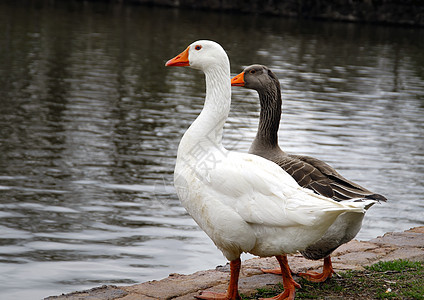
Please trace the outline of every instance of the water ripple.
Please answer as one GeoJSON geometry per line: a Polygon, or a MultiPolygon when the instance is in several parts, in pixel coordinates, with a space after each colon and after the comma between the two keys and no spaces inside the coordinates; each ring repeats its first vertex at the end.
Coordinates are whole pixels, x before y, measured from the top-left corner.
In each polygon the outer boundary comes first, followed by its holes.
{"type": "MultiPolygon", "coordinates": [[[[424,170],[423,117],[424,90],[421,29],[368,26],[356,24],[313,22],[187,11],[183,14],[159,8],[106,4],[98,2],[79,4],[63,1],[52,6],[43,2],[38,9],[9,3],[0,5],[0,26],[8,32],[0,37],[0,100],[2,104],[0,115],[0,275],[4,280],[0,285],[0,299],[34,299],[104,284],[126,284],[164,277],[173,272],[188,273],[225,263],[225,259],[180,205],[172,183],[176,152],[180,138],[201,110],[205,96],[204,77],[199,71],[180,68],[165,69],[164,62],[200,36],[211,36],[228,50],[234,75],[251,63],[267,64],[280,79],[283,98],[283,115],[279,136],[281,145],[287,152],[311,155],[324,160],[339,170],[344,176],[388,197],[390,202],[371,208],[358,238],[367,239],[385,233],[424,224],[422,175],[424,170]],[[200,17],[214,25],[214,33],[206,26],[191,26],[200,17]],[[179,38],[179,32],[188,32],[184,39],[179,38]]],[[[256,91],[234,88],[230,115],[224,129],[224,144],[227,148],[247,152],[256,132],[260,112],[256,91]]]]}

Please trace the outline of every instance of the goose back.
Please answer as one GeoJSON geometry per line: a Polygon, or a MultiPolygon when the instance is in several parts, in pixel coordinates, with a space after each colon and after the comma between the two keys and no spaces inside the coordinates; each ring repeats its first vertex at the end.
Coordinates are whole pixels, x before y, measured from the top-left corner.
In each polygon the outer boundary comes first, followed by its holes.
{"type": "Polygon", "coordinates": [[[382,201],[387,200],[384,196],[374,193],[363,187],[345,178],[332,167],[326,163],[316,158],[304,155],[289,154],[281,150],[278,144],[278,132],[282,109],[281,89],[279,81],[276,75],[268,68],[262,65],[253,65],[244,69],[244,87],[254,89],[258,92],[261,106],[258,130],[255,138],[248,152],[263,157],[276,163],[295,179],[300,186],[311,189],[316,193],[337,201],[347,200],[357,198],[364,198],[382,201]]]}

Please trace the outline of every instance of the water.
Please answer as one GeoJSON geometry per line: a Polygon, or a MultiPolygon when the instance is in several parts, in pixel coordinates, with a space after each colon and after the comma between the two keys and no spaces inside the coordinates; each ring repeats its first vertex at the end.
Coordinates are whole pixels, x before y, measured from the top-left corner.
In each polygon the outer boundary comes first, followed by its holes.
{"type": "MultiPolygon", "coordinates": [[[[372,208],[367,215],[358,239],[369,239],[389,231],[397,231],[424,224],[423,180],[424,50],[424,29],[388,27],[355,24],[286,20],[264,16],[238,15],[71,1],[17,1],[0,5],[0,269],[0,299],[36,299],[105,284],[130,284],[164,277],[173,272],[188,273],[226,263],[225,259],[180,205],[172,186],[172,175],[179,138],[201,110],[204,96],[204,78],[200,72],[186,68],[165,68],[163,64],[193,41],[202,38],[218,40],[228,52],[232,65],[232,75],[238,74],[244,66],[254,63],[266,64],[278,75],[282,83],[284,112],[280,133],[280,145],[288,152],[312,155],[328,162],[347,177],[388,198],[390,202],[372,208]]],[[[226,125],[224,141],[227,147],[246,152],[255,134],[259,105],[255,92],[240,88],[233,88],[232,112],[226,125]]]]}

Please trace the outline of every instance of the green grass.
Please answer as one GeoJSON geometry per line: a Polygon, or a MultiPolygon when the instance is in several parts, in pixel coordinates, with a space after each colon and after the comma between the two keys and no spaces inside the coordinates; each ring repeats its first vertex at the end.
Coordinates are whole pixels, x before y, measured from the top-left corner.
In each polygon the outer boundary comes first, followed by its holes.
{"type": "MultiPolygon", "coordinates": [[[[414,262],[407,260],[397,260],[393,261],[380,262],[368,267],[363,271],[349,271],[340,273],[324,283],[312,283],[300,278],[298,281],[303,287],[296,292],[296,299],[341,299],[345,300],[362,299],[405,299],[424,300],[424,262],[414,262]]],[[[243,297],[244,300],[271,297],[275,296],[283,291],[282,283],[271,288],[265,288],[261,289],[252,297],[243,297]]]]}
{"type": "Polygon", "coordinates": [[[400,260],[390,261],[385,261],[379,262],[375,264],[365,268],[370,271],[381,272],[386,272],[390,271],[395,272],[402,272],[408,269],[415,269],[419,270],[424,268],[423,263],[424,262],[411,262],[413,261],[398,259],[400,260]]]}

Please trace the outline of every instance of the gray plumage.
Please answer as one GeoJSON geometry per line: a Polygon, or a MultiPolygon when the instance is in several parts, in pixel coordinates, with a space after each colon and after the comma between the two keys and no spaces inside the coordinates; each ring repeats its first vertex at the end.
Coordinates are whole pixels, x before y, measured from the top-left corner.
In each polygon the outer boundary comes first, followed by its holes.
{"type": "MultiPolygon", "coordinates": [[[[374,193],[363,187],[345,178],[329,165],[321,160],[309,156],[289,154],[280,149],[278,142],[278,132],[282,107],[280,84],[278,79],[272,71],[263,65],[252,65],[244,69],[244,87],[256,90],[259,95],[261,109],[258,130],[257,134],[250,148],[249,153],[261,156],[276,163],[294,178],[300,186],[311,189],[316,193],[338,201],[349,200],[359,198],[373,199],[379,201],[387,201],[384,196],[374,193]]],[[[330,231],[315,244],[308,247],[305,251],[301,252],[308,259],[320,259],[328,256],[340,245],[349,241],[359,232],[363,219],[352,219],[347,215],[343,220],[339,220],[334,224],[338,231],[345,231],[345,235],[330,231]]]]}

